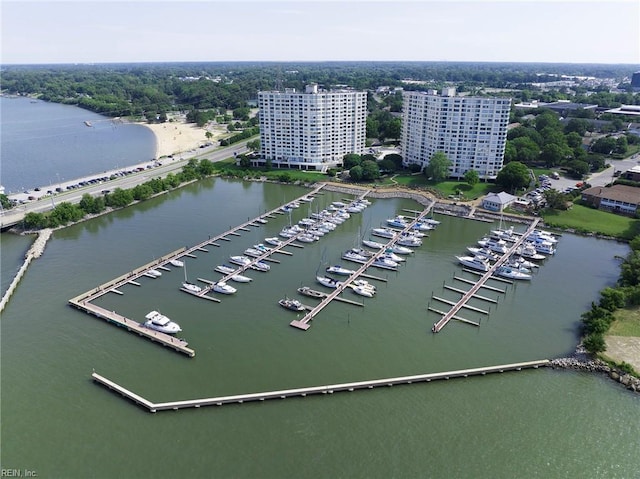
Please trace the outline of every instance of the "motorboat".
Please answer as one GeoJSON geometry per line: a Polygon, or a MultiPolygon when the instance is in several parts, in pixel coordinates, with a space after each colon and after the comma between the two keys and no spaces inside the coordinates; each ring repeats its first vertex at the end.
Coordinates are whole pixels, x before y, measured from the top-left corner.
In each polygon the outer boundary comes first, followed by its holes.
{"type": "Polygon", "coordinates": [[[213,290],[216,292],[229,295],[237,292],[237,289],[229,285],[225,282],[221,281],[213,284],[213,290]]]}
{"type": "Polygon", "coordinates": [[[273,249],[268,247],[262,243],[258,243],[258,244],[253,245],[253,248],[262,252],[265,253],[272,250],[273,249]]]}
{"type": "Polygon", "coordinates": [[[335,289],[342,285],[342,282],[337,281],[334,279],[330,277],[326,276],[316,276],[317,281],[321,284],[326,287],[335,289]]]}
{"type": "Polygon", "coordinates": [[[248,266],[251,262],[252,261],[249,257],[245,256],[237,255],[239,256],[231,256],[229,259],[230,262],[237,265],[244,266],[248,266]]]}
{"type": "Polygon", "coordinates": [[[371,240],[362,240],[362,244],[370,248],[374,249],[379,250],[386,246],[387,245],[371,240]]]}
{"type": "Polygon", "coordinates": [[[431,224],[424,222],[417,222],[412,228],[413,230],[422,231],[420,232],[426,231],[430,231],[435,229],[435,226],[431,224]]]}
{"type": "Polygon", "coordinates": [[[182,288],[191,293],[197,294],[198,293],[202,292],[202,288],[195,284],[186,281],[182,283],[182,288]]]}
{"type": "Polygon", "coordinates": [[[255,248],[248,248],[244,251],[244,255],[255,258],[258,257],[263,256],[266,252],[259,250],[255,248]]]}
{"type": "Polygon", "coordinates": [[[406,261],[406,259],[402,257],[399,256],[392,251],[392,248],[387,248],[383,254],[383,257],[387,258],[397,263],[400,263],[406,261]]]}
{"type": "Polygon", "coordinates": [[[393,218],[390,218],[386,220],[387,225],[391,227],[400,228],[398,229],[403,229],[407,227],[409,223],[406,221],[405,217],[401,215],[398,215],[393,218]]]}
{"type": "Polygon", "coordinates": [[[515,249],[517,250],[514,252],[524,258],[539,261],[543,260],[547,257],[537,252],[535,247],[532,244],[526,243],[515,249]]]}
{"type": "Polygon", "coordinates": [[[347,261],[350,261],[363,264],[367,262],[369,258],[353,251],[351,250],[347,250],[349,251],[344,252],[341,258],[347,261]]]}
{"type": "Polygon", "coordinates": [[[409,235],[402,235],[397,241],[396,243],[401,246],[410,247],[418,247],[422,245],[422,241],[421,238],[409,235]]]}
{"type": "Polygon", "coordinates": [[[162,276],[162,272],[156,269],[151,269],[144,273],[144,275],[148,277],[155,278],[162,276]]]}
{"type": "Polygon", "coordinates": [[[485,272],[489,271],[490,267],[488,260],[480,258],[476,256],[455,256],[461,264],[475,270],[477,270],[485,272]]]}
{"type": "Polygon", "coordinates": [[[536,251],[537,252],[544,255],[551,255],[555,254],[556,251],[552,243],[551,243],[547,241],[542,241],[533,243],[532,244],[536,251]]]}
{"type": "Polygon", "coordinates": [[[377,290],[376,286],[363,279],[357,279],[350,283],[351,286],[355,286],[365,288],[375,293],[377,290]]]}
{"type": "Polygon", "coordinates": [[[314,219],[308,218],[304,218],[299,221],[298,222],[299,225],[302,226],[306,227],[311,226],[316,224],[318,222],[314,219]]]}
{"type": "Polygon", "coordinates": [[[520,271],[518,269],[507,266],[500,266],[496,271],[496,275],[506,278],[517,280],[529,280],[533,277],[531,275],[520,271]]]}
{"type": "Polygon", "coordinates": [[[508,249],[504,240],[496,239],[488,237],[485,237],[478,241],[479,245],[497,253],[503,254],[507,253],[508,249]]]}
{"type": "Polygon", "coordinates": [[[177,267],[182,267],[184,266],[184,262],[180,260],[176,259],[173,259],[169,262],[172,266],[177,267]]]}
{"type": "Polygon", "coordinates": [[[267,224],[268,222],[267,220],[261,217],[254,220],[258,223],[263,224],[267,224]]]}
{"type": "Polygon", "coordinates": [[[148,313],[145,317],[148,320],[144,322],[144,326],[151,329],[167,334],[175,334],[182,331],[179,325],[171,320],[166,316],[154,310],[148,313]]]}
{"type": "Polygon", "coordinates": [[[375,236],[392,239],[395,238],[398,233],[397,232],[390,229],[390,228],[381,227],[379,228],[374,228],[371,230],[371,234],[375,236]]]}
{"type": "Polygon", "coordinates": [[[351,251],[362,256],[369,257],[374,256],[375,253],[372,252],[368,250],[361,248],[357,248],[355,247],[350,250],[351,251]]]}
{"type": "MultiPolygon", "coordinates": [[[[214,268],[215,271],[226,275],[230,275],[236,271],[236,268],[226,265],[219,265],[214,268]]],[[[247,283],[252,281],[252,278],[243,275],[237,274],[233,274],[230,278],[232,281],[242,283],[247,283]]]]}
{"type": "Polygon", "coordinates": [[[306,307],[299,301],[295,299],[283,298],[278,301],[279,305],[283,307],[290,310],[298,312],[305,311],[306,307]]]}
{"type": "Polygon", "coordinates": [[[313,201],[314,197],[308,195],[300,198],[299,201],[306,202],[310,203],[311,202],[313,201]]]}
{"type": "Polygon", "coordinates": [[[393,253],[397,254],[406,255],[412,254],[414,251],[407,247],[395,244],[391,246],[390,246],[389,250],[393,253]]]}
{"type": "Polygon", "coordinates": [[[523,273],[529,274],[533,271],[531,269],[526,267],[522,265],[516,260],[509,258],[502,266],[510,268],[523,273]]]}
{"type": "Polygon", "coordinates": [[[349,276],[355,273],[355,271],[343,267],[339,265],[334,265],[326,268],[326,272],[344,276],[349,276]]]}
{"type": "Polygon", "coordinates": [[[266,263],[261,261],[257,261],[249,266],[251,269],[256,270],[262,272],[267,272],[270,270],[270,266],[266,263]]]}
{"type": "Polygon", "coordinates": [[[498,255],[485,247],[467,247],[467,250],[474,255],[483,258],[493,261],[498,260],[498,255]]]}
{"type": "Polygon", "coordinates": [[[514,228],[513,226],[505,230],[503,229],[491,230],[491,236],[497,239],[501,239],[508,242],[514,242],[518,240],[518,235],[514,232],[514,228]]]}
{"type": "Polygon", "coordinates": [[[310,233],[304,233],[297,236],[296,240],[305,243],[312,243],[318,240],[318,237],[310,233]]]}
{"type": "Polygon", "coordinates": [[[343,208],[347,206],[344,202],[338,201],[334,201],[333,203],[332,201],[332,206],[336,207],[338,209],[343,208]]]}
{"type": "Polygon", "coordinates": [[[276,237],[268,237],[270,238],[265,238],[264,242],[273,246],[280,246],[284,243],[281,240],[276,237]]]}
{"type": "Polygon", "coordinates": [[[549,242],[553,244],[557,243],[557,238],[550,233],[542,230],[534,229],[532,233],[528,237],[527,235],[527,240],[532,241],[540,240],[549,242]]]}
{"type": "Polygon", "coordinates": [[[523,267],[531,269],[540,267],[539,266],[539,265],[533,262],[528,260],[521,256],[512,256],[509,261],[513,261],[516,264],[521,265],[519,266],[523,267]]]}
{"type": "Polygon", "coordinates": [[[398,262],[395,261],[389,258],[385,255],[384,255],[377,257],[375,261],[372,264],[372,266],[379,267],[384,267],[392,269],[394,269],[398,267],[398,262]]]}
{"type": "Polygon", "coordinates": [[[441,222],[432,218],[423,218],[422,221],[433,226],[436,226],[440,224],[441,222]]]}
{"type": "Polygon", "coordinates": [[[357,294],[366,297],[373,298],[375,294],[375,292],[368,288],[361,286],[354,285],[350,285],[351,289],[357,294]]]}

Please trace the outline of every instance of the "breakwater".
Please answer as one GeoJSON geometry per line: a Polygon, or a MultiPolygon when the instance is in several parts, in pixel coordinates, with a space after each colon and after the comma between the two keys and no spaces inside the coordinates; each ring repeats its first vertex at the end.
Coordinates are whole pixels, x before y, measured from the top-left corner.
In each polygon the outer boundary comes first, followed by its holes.
{"type": "Polygon", "coordinates": [[[17,272],[12,282],[0,301],[0,312],[3,310],[19,283],[26,271],[32,260],[40,257],[44,251],[47,242],[52,234],[53,230],[49,229],[43,229],[38,234],[38,236],[32,245],[26,253],[24,262],[17,272]]]}
{"type": "Polygon", "coordinates": [[[580,345],[572,356],[563,358],[557,358],[550,361],[549,367],[556,369],[569,369],[579,371],[604,374],[613,380],[621,384],[629,390],[640,394],[640,379],[620,369],[611,366],[604,361],[593,357],[580,345]]]}

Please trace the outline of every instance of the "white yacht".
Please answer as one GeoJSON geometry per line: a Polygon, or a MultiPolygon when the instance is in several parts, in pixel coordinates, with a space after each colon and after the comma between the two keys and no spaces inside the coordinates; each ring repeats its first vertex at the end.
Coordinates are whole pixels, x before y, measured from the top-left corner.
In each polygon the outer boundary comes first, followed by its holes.
{"type": "Polygon", "coordinates": [[[362,244],[370,248],[379,250],[386,246],[384,244],[371,240],[362,240],[362,244]]]}
{"type": "Polygon", "coordinates": [[[342,283],[337,281],[334,279],[327,276],[316,276],[317,281],[324,286],[335,289],[336,288],[342,285],[342,283]]]}
{"type": "MultiPolygon", "coordinates": [[[[227,275],[233,273],[237,270],[231,266],[225,265],[216,266],[215,271],[227,275]]],[[[234,274],[229,278],[233,281],[241,283],[247,283],[252,281],[252,278],[242,275],[238,274],[234,274]]]]}
{"type": "Polygon", "coordinates": [[[213,287],[214,291],[222,294],[226,294],[228,295],[233,294],[237,292],[237,289],[233,287],[222,281],[218,281],[220,282],[215,283],[213,287]]]}
{"type": "Polygon", "coordinates": [[[181,331],[181,329],[179,325],[157,311],[154,310],[148,313],[145,317],[148,320],[144,322],[144,326],[151,329],[167,334],[175,334],[181,331]]]}
{"type": "Polygon", "coordinates": [[[276,237],[268,237],[270,238],[265,238],[265,243],[269,244],[273,246],[280,246],[284,243],[276,237]]]}
{"type": "Polygon", "coordinates": [[[504,240],[491,238],[489,237],[485,237],[478,241],[479,245],[499,254],[503,254],[507,253],[508,249],[504,240]]]}
{"type": "Polygon", "coordinates": [[[456,256],[459,262],[465,266],[469,267],[469,268],[485,272],[489,271],[490,267],[488,260],[480,258],[476,256],[456,256]]]}
{"type": "Polygon", "coordinates": [[[403,235],[397,240],[397,244],[401,246],[410,247],[418,247],[422,245],[422,240],[419,238],[414,236],[408,235],[403,235]]]}
{"type": "Polygon", "coordinates": [[[327,273],[331,273],[344,276],[349,276],[355,273],[355,271],[343,267],[339,265],[334,265],[326,268],[327,273]]]}
{"type": "Polygon", "coordinates": [[[182,267],[184,266],[184,262],[180,260],[176,259],[172,259],[174,260],[170,260],[170,264],[175,267],[182,267]]]}
{"type": "Polygon", "coordinates": [[[151,269],[144,273],[144,275],[148,277],[155,278],[162,276],[162,274],[159,270],[155,269],[151,269]]]}
{"type": "Polygon", "coordinates": [[[376,258],[376,259],[372,264],[372,266],[380,268],[389,269],[397,269],[398,265],[398,263],[384,256],[383,256],[376,258]]]}
{"type": "Polygon", "coordinates": [[[350,250],[343,253],[342,258],[343,259],[345,260],[363,264],[367,262],[369,258],[365,256],[355,252],[351,250],[350,250]]]}
{"type": "Polygon", "coordinates": [[[498,255],[485,247],[467,247],[467,250],[476,256],[490,260],[494,261],[498,259],[498,255]]]}
{"type": "Polygon", "coordinates": [[[379,227],[381,228],[374,228],[371,230],[371,234],[375,236],[392,239],[396,237],[397,233],[396,231],[392,230],[389,228],[379,227]]]}
{"type": "Polygon", "coordinates": [[[500,266],[496,271],[496,275],[506,278],[517,280],[530,280],[532,276],[517,269],[506,266],[500,266]]]}

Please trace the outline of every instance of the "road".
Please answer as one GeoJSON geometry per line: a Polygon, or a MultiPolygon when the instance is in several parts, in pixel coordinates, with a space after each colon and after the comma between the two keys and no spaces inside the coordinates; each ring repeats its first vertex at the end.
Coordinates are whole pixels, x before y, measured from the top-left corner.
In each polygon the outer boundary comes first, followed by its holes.
{"type": "Polygon", "coordinates": [[[104,173],[99,173],[56,185],[42,186],[40,192],[21,193],[9,197],[13,199],[26,202],[10,210],[2,210],[0,216],[0,228],[4,229],[20,222],[28,212],[42,213],[53,209],[57,203],[66,202],[74,204],[79,203],[83,195],[88,194],[95,196],[101,195],[104,190],[129,189],[155,178],[164,178],[170,173],[175,173],[188,163],[189,159],[206,159],[216,162],[247,152],[246,143],[253,138],[249,139],[227,147],[216,147],[188,152],[173,158],[163,158],[156,162],[150,162],[104,173]],[[110,180],[56,193],[52,195],[43,192],[58,187],[66,188],[67,185],[74,184],[94,178],[108,176],[119,171],[136,169],[136,167],[145,168],[141,171],[136,171],[126,176],[119,176],[110,180]],[[28,195],[33,195],[36,199],[27,201],[28,195]],[[148,169],[147,165],[158,165],[148,169]]]}

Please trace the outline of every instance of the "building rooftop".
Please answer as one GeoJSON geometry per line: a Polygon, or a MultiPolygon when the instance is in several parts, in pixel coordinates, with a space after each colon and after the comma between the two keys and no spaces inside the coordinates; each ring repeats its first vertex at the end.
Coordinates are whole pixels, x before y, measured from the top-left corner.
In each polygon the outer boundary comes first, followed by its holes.
{"type": "Polygon", "coordinates": [[[610,187],[604,187],[598,186],[586,189],[581,193],[584,195],[593,196],[614,201],[630,203],[631,204],[640,204],[640,188],[624,185],[614,185],[610,187]]]}

